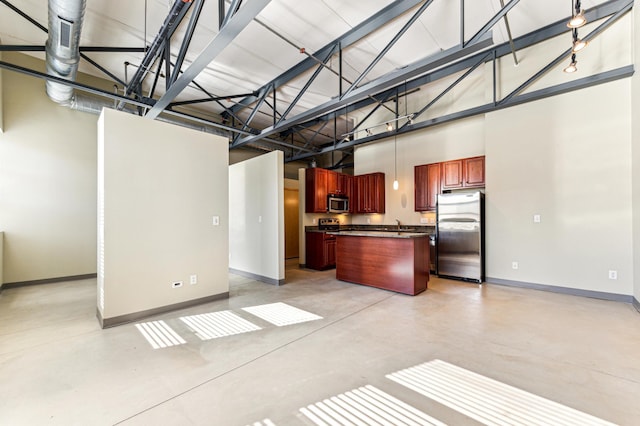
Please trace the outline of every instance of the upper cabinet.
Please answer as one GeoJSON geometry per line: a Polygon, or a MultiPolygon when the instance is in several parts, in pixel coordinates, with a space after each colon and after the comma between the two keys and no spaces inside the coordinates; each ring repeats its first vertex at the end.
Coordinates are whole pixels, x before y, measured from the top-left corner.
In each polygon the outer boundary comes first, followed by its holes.
{"type": "Polygon", "coordinates": [[[354,213],[385,213],[385,186],[384,173],[379,172],[368,174],[355,176],[355,204],[354,213]]]}
{"type": "Polygon", "coordinates": [[[415,186],[415,211],[430,211],[436,209],[437,195],[441,193],[441,163],[434,163],[425,165],[415,166],[415,186]]]}
{"type": "Polygon", "coordinates": [[[308,168],[305,172],[305,213],[325,213],[327,210],[328,178],[329,170],[318,168],[308,168]]]}
{"type": "Polygon", "coordinates": [[[463,176],[464,180],[463,185],[465,187],[485,187],[485,156],[479,156],[477,157],[467,158],[463,160],[463,176]]]}
{"type": "Polygon", "coordinates": [[[485,187],[485,156],[474,157],[424,165],[416,166],[414,174],[415,182],[415,211],[432,211],[436,209],[437,195],[446,190],[465,188],[485,187]]]}
{"type": "Polygon", "coordinates": [[[463,187],[463,160],[454,160],[441,163],[441,171],[442,175],[441,186],[442,189],[450,189],[459,188],[463,187]]]}
{"type": "Polygon", "coordinates": [[[354,191],[354,177],[350,175],[335,172],[330,170],[319,168],[308,168],[305,172],[305,213],[327,213],[327,194],[339,194],[349,196],[350,204],[350,213],[353,213],[353,206],[355,202],[353,195],[354,191]]]}

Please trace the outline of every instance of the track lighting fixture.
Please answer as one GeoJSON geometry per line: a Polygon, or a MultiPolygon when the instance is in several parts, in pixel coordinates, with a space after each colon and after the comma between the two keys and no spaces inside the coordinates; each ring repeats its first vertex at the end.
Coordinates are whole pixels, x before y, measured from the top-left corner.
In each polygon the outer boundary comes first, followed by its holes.
{"type": "Polygon", "coordinates": [[[387,132],[388,131],[392,131],[393,129],[393,125],[390,122],[386,123],[387,132]]]}
{"type": "MultiPolygon", "coordinates": [[[[584,15],[584,11],[582,10],[577,9],[578,11],[569,21],[567,24],[567,27],[572,28],[578,28],[584,26],[587,22],[586,18],[584,15]]],[[[577,3],[579,4],[579,0],[577,3]]]]}
{"type": "Polygon", "coordinates": [[[582,10],[580,0],[576,0],[574,5],[572,3],[573,9],[573,13],[572,17],[567,24],[567,27],[572,28],[572,29],[581,27],[587,23],[586,18],[584,14],[584,10],[582,10]]]}
{"type": "Polygon", "coordinates": [[[573,73],[577,71],[577,64],[576,55],[572,53],[571,62],[563,71],[566,73],[573,73]]]}
{"type": "Polygon", "coordinates": [[[572,53],[575,53],[580,51],[586,47],[588,43],[585,41],[581,39],[577,38],[573,43],[572,53]]]}

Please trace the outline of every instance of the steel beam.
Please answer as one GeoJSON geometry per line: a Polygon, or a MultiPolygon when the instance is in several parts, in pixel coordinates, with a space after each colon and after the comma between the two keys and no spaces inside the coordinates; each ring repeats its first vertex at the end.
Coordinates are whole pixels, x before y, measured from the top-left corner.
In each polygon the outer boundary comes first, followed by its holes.
{"type": "Polygon", "coordinates": [[[196,2],[190,18],[188,26],[177,57],[173,72],[170,77],[166,76],[171,85],[177,79],[191,41],[204,4],[204,0],[195,0],[196,2]]]}
{"type": "Polygon", "coordinates": [[[351,85],[341,96],[342,97],[346,96],[354,90],[358,85],[379,62],[384,56],[406,32],[428,7],[432,4],[434,0],[427,0],[413,15],[408,21],[384,48],[380,52],[370,64],[351,85]]]}
{"type": "MultiPolygon", "coordinates": [[[[631,77],[634,72],[633,65],[623,67],[590,76],[569,82],[560,84],[528,93],[512,98],[506,103],[498,105],[491,103],[472,108],[418,123],[397,133],[402,134],[465,118],[488,113],[509,107],[550,97],[566,93],[625,78],[631,77]]],[[[372,136],[338,144],[334,149],[342,149],[389,138],[389,136],[372,136]]],[[[317,152],[297,155],[286,159],[287,162],[302,160],[320,154],[331,152],[334,147],[326,147],[317,152]]]]}
{"type": "Polygon", "coordinates": [[[289,119],[283,121],[277,125],[264,129],[257,135],[246,137],[234,142],[233,147],[238,147],[258,140],[263,137],[272,135],[290,127],[326,113],[338,110],[349,104],[365,99],[369,96],[391,88],[400,83],[418,76],[438,67],[487,47],[491,45],[492,41],[490,35],[486,35],[483,39],[476,44],[464,47],[458,46],[429,57],[403,68],[389,73],[379,78],[361,86],[339,99],[334,99],[289,119]]]}
{"type": "Polygon", "coordinates": [[[491,19],[487,23],[468,41],[463,43],[464,46],[469,45],[475,43],[480,40],[482,36],[488,32],[494,25],[506,15],[508,11],[512,9],[520,0],[512,0],[504,7],[491,19]]]}
{"type": "Polygon", "coordinates": [[[224,18],[220,27],[220,29],[224,28],[228,23],[229,21],[237,12],[242,2],[242,0],[232,0],[231,4],[228,11],[224,16],[224,18]]]}
{"type": "Polygon", "coordinates": [[[210,62],[228,46],[235,38],[262,10],[272,0],[252,0],[239,9],[214,38],[209,44],[166,92],[156,103],[152,109],[147,113],[146,117],[150,119],[156,118],[196,77],[202,71],[208,66],[210,62]]]}
{"type": "Polygon", "coordinates": [[[85,60],[108,76],[116,82],[126,87],[126,83],[112,73],[102,66],[93,60],[83,53],[80,53],[80,56],[85,60]]]}
{"type": "Polygon", "coordinates": [[[289,106],[282,115],[278,123],[287,117],[287,116],[306,92],[310,86],[315,80],[333,54],[334,50],[331,50],[327,56],[323,61],[317,68],[309,79],[303,87],[298,93],[294,99],[289,106]]]}
{"type": "Polygon", "coordinates": [[[0,0],[0,2],[4,4],[19,15],[33,24],[46,33],[48,33],[48,29],[24,12],[18,8],[8,1],[6,0],[0,0]]]}
{"type": "MultiPolygon", "coordinates": [[[[345,49],[403,14],[423,1],[424,0],[396,0],[391,4],[378,12],[338,38],[323,47],[311,55],[260,88],[257,93],[269,86],[278,88],[314,67],[317,63],[314,57],[324,57],[337,46],[345,49]]],[[[235,112],[246,107],[257,101],[257,97],[246,97],[231,109],[235,112]]]]}
{"type": "MultiPolygon", "coordinates": [[[[540,29],[519,37],[511,42],[498,45],[493,49],[496,59],[512,53],[513,49],[520,50],[552,38],[567,32],[566,18],[540,29]]],[[[407,90],[414,90],[422,86],[448,76],[465,70],[477,62],[485,53],[483,52],[441,68],[434,72],[426,74],[417,78],[407,80],[407,90]]],[[[633,0],[612,0],[585,11],[585,17],[591,22],[607,17],[633,4],[633,0]]],[[[331,120],[337,112],[332,112],[297,125],[298,126],[311,127],[322,121],[331,120]]],[[[375,103],[372,99],[365,99],[351,105],[346,109],[349,113],[375,103]]],[[[389,92],[381,92],[375,96],[386,96],[389,92]]],[[[396,89],[391,87],[389,93],[396,89]]],[[[282,134],[289,134],[285,130],[282,134]]]]}
{"type": "Polygon", "coordinates": [[[14,64],[9,63],[4,61],[0,61],[0,68],[5,69],[41,79],[63,84],[85,92],[94,94],[140,107],[149,107],[151,103],[144,102],[137,100],[131,99],[125,96],[119,95],[115,93],[97,88],[73,81],[54,76],[14,64]]]}
{"type": "Polygon", "coordinates": [[[191,5],[191,2],[185,2],[181,0],[176,0],[173,5],[169,13],[165,19],[159,31],[147,52],[136,72],[129,82],[125,92],[126,95],[136,92],[139,87],[146,76],[152,64],[157,59],[158,55],[162,55],[165,45],[165,41],[170,39],[187,12],[191,5]]]}

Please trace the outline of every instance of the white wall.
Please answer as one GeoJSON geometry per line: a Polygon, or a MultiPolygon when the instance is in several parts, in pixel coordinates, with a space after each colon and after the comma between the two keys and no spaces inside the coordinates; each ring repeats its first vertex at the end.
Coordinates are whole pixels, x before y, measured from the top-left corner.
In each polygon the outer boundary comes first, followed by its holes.
{"type": "Polygon", "coordinates": [[[99,205],[103,203],[99,218],[100,252],[98,280],[104,292],[99,288],[98,305],[105,322],[128,315],[134,317],[142,312],[188,302],[197,301],[228,293],[228,142],[225,138],[112,110],[106,108],[100,116],[98,140],[99,205]],[[171,284],[175,281],[184,281],[183,286],[174,290],[171,284]],[[197,285],[189,285],[191,274],[197,275],[197,285]],[[220,226],[213,226],[213,216],[220,216],[220,226]]]}
{"type": "Polygon", "coordinates": [[[486,277],[628,295],[632,293],[633,273],[632,248],[631,149],[630,79],[615,82],[486,114],[486,277]],[[608,270],[618,270],[618,280],[608,280],[608,270]],[[533,214],[541,214],[541,223],[533,224],[533,214]],[[519,270],[512,270],[511,261],[519,261],[519,270]]]}
{"type": "Polygon", "coordinates": [[[284,266],[284,168],[283,152],[275,151],[270,153],[231,165],[229,169],[229,242],[230,246],[229,267],[238,272],[248,274],[268,283],[282,283],[285,277],[284,266]]]}
{"type": "Polygon", "coordinates": [[[0,291],[2,288],[4,283],[3,278],[3,257],[4,237],[4,232],[0,231],[0,291]]]}
{"type": "MultiPolygon", "coordinates": [[[[4,282],[9,283],[96,273],[96,116],[71,110],[53,103],[46,95],[43,81],[17,73],[3,71],[4,132],[0,134],[0,230],[5,231],[4,282]]],[[[44,62],[24,55],[4,52],[4,60],[44,71],[44,62]]]]}
{"type": "MultiPolygon", "coordinates": [[[[4,70],[0,69],[0,134],[2,133],[4,128],[3,115],[3,71],[4,70]]],[[[4,59],[2,58],[2,52],[0,52],[0,60],[4,59]]]]}
{"type": "MultiPolygon", "coordinates": [[[[633,275],[634,287],[634,296],[640,307],[640,121],[638,117],[640,113],[640,76],[636,71],[631,82],[631,100],[632,98],[631,110],[633,119],[631,121],[632,145],[632,196],[633,218],[633,231],[632,235],[633,241],[634,277],[633,275]]],[[[634,50],[635,58],[640,58],[640,31],[636,30],[634,34],[634,50]]],[[[631,12],[634,18],[635,28],[640,28],[640,9],[634,8],[631,12]]]]}

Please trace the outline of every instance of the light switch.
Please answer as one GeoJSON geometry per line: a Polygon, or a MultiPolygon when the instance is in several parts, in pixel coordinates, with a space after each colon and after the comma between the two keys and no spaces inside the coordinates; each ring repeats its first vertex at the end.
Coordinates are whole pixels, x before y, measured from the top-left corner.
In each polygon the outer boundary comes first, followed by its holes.
{"type": "Polygon", "coordinates": [[[533,222],[536,223],[540,223],[541,221],[541,216],[538,214],[537,214],[533,216],[533,222]]]}
{"type": "Polygon", "coordinates": [[[220,217],[218,216],[213,216],[212,222],[213,226],[219,226],[220,224],[220,217]]]}
{"type": "Polygon", "coordinates": [[[258,216],[258,222],[261,223],[262,223],[262,216],[258,216]]]}

